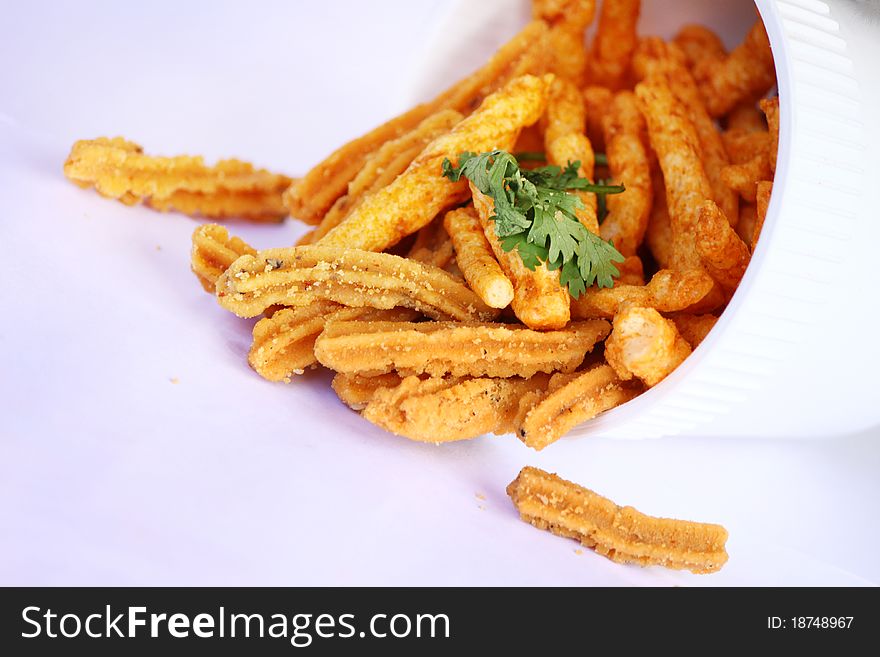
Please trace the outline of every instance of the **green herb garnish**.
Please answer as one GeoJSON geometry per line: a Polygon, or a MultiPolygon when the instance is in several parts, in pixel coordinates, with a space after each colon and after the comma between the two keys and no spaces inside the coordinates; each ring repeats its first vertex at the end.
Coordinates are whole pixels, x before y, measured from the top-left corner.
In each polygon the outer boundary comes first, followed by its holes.
{"type": "Polygon", "coordinates": [[[602,153],[596,153],[594,157],[594,162],[595,166],[607,166],[608,164],[607,158],[606,154],[602,153]]]}
{"type": "Polygon", "coordinates": [[[514,153],[514,156],[518,162],[526,162],[530,161],[541,162],[546,160],[546,155],[544,152],[536,151],[522,151],[514,153]]]}
{"type": "Polygon", "coordinates": [[[542,261],[551,270],[560,269],[560,282],[576,300],[594,282],[600,287],[613,287],[613,278],[620,275],[613,262],[623,262],[624,258],[614,247],[589,231],[577,220],[576,211],[585,208],[580,198],[567,190],[586,191],[599,194],[620,193],[625,189],[623,185],[599,185],[577,175],[580,162],[569,162],[566,167],[547,166],[529,170],[521,170],[516,158],[508,152],[496,150],[478,155],[466,152],[460,154],[457,168],[446,158],[442,164],[442,175],[456,182],[463,176],[494,201],[494,229],[506,253],[516,248],[525,266],[533,271],[542,261]]]}

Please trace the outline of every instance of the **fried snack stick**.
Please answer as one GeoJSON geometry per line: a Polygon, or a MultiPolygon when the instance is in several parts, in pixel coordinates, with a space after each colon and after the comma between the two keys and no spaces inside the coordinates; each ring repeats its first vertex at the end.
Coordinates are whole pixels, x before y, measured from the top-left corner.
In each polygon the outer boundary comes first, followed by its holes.
{"type": "Polygon", "coordinates": [[[674,38],[674,42],[682,52],[685,57],[688,68],[693,70],[699,63],[722,60],[727,56],[726,48],[718,35],[706,26],[697,24],[690,24],[683,27],[674,38]]]}
{"type": "Polygon", "coordinates": [[[514,298],[513,285],[505,275],[494,256],[475,211],[472,206],[449,211],[444,218],[444,226],[452,241],[458,265],[472,290],[489,306],[495,308],[506,308],[514,298]]]}
{"type": "Polygon", "coordinates": [[[766,116],[770,138],[769,155],[769,161],[772,172],[775,173],[779,138],[779,97],[761,100],[759,104],[761,109],[766,116]]]}
{"type": "Polygon", "coordinates": [[[349,308],[331,301],[321,300],[307,306],[280,309],[270,317],[260,320],[253,328],[253,342],[248,357],[248,362],[255,371],[267,380],[289,382],[293,374],[302,374],[305,369],[316,365],[318,361],[314,353],[315,341],[328,323],[333,321],[352,320],[393,322],[398,321],[411,321],[419,316],[417,312],[404,308],[385,310],[366,308],[349,308]]]}
{"type": "Polygon", "coordinates": [[[434,377],[451,376],[529,377],[539,372],[574,371],[597,342],[605,338],[610,328],[607,321],[574,322],[562,330],[541,332],[514,325],[465,322],[333,322],[326,327],[315,344],[315,354],[321,364],[335,371],[351,374],[373,375],[395,371],[402,375],[425,374],[434,377]]]}
{"type": "Polygon", "coordinates": [[[625,304],[615,316],[611,335],[605,343],[605,356],[608,363],[622,380],[631,380],[634,376],[650,387],[660,382],[690,355],[692,346],[679,334],[675,324],[661,315],[654,309],[625,304]]]}
{"type": "Polygon", "coordinates": [[[750,260],[750,250],[729,224],[723,214],[714,202],[707,200],[699,207],[699,222],[697,226],[697,248],[704,265],[709,273],[728,294],[736,290],[750,260]]]}
{"type": "Polygon", "coordinates": [[[756,196],[756,217],[751,237],[751,248],[754,249],[762,230],[771,197],[773,184],[771,181],[761,181],[757,183],[756,196]]]}
{"type": "Polygon", "coordinates": [[[637,33],[636,29],[640,11],[640,0],[616,0],[608,2],[603,2],[601,6],[597,32],[591,49],[587,67],[587,79],[589,84],[604,86],[612,90],[617,90],[625,86],[632,54],[637,44],[637,33]]]}
{"type": "Polygon", "coordinates": [[[588,489],[536,468],[526,466],[506,490],[524,521],[562,537],[571,538],[615,562],[643,566],[656,565],[703,574],[715,572],[725,564],[728,558],[725,548],[728,532],[719,525],[647,516],[631,507],[622,507],[588,489]]]}
{"type": "Polygon", "coordinates": [[[583,92],[585,106],[587,118],[586,133],[595,151],[604,152],[605,148],[603,121],[613,97],[613,93],[608,88],[600,86],[588,86],[583,92]]]}
{"type": "Polygon", "coordinates": [[[315,243],[339,224],[371,194],[385,187],[401,174],[429,143],[449,130],[464,117],[454,110],[441,110],[425,119],[412,130],[398,138],[387,141],[366,160],[363,167],[348,185],[347,193],[339,197],[323,218],[317,228],[312,232],[308,243],[315,243]]]}
{"type": "Polygon", "coordinates": [[[736,192],[746,201],[752,203],[756,202],[757,183],[762,180],[766,180],[773,177],[768,154],[762,152],[744,164],[732,164],[725,167],[721,170],[721,177],[725,185],[736,192]]]}
{"type": "Polygon", "coordinates": [[[242,255],[255,255],[257,251],[236,236],[230,237],[228,231],[225,227],[214,224],[206,224],[196,228],[192,237],[191,268],[206,291],[214,295],[217,280],[230,265],[242,255]]]}
{"type": "Polygon", "coordinates": [[[547,22],[550,27],[548,38],[550,45],[550,60],[549,71],[578,85],[583,81],[586,65],[587,55],[584,43],[586,27],[593,21],[595,10],[595,0],[533,0],[533,17],[547,22]]]}
{"type": "Polygon", "coordinates": [[[394,388],[400,385],[402,379],[397,373],[391,373],[370,377],[337,373],[331,382],[331,386],[341,401],[355,411],[362,411],[381,389],[394,388]]]}
{"type": "Polygon", "coordinates": [[[453,244],[441,217],[437,217],[429,224],[418,231],[416,238],[409,251],[407,257],[416,261],[443,269],[447,267],[454,258],[454,251],[453,244]]]}
{"type": "Polygon", "coordinates": [[[655,167],[652,171],[652,183],[653,199],[645,239],[651,253],[660,269],[668,269],[672,261],[673,245],[673,238],[670,218],[666,201],[666,190],[662,174],[659,168],[655,167]]]}
{"type": "Polygon", "coordinates": [[[614,286],[621,285],[645,286],[644,266],[639,256],[633,255],[626,258],[618,267],[620,274],[614,282],[614,286]]]}
{"type": "MultiPolygon", "coordinates": [[[[557,78],[550,87],[545,118],[545,148],[548,164],[564,167],[570,162],[579,162],[578,175],[591,181],[594,177],[594,153],[590,142],[585,133],[586,125],[585,106],[581,92],[569,81],[557,78]]],[[[597,202],[595,193],[580,191],[576,192],[585,207],[576,211],[577,218],[585,228],[595,234],[599,235],[599,225],[597,215],[597,202]]]]}
{"type": "Polygon", "coordinates": [[[64,166],[64,174],[81,188],[93,187],[103,196],[119,200],[127,205],[146,202],[158,210],[175,209],[188,214],[220,218],[235,217],[257,221],[280,221],[287,214],[280,202],[281,194],[291,183],[291,178],[255,168],[251,164],[234,159],[222,160],[212,167],[205,166],[203,158],[186,156],[162,157],[144,155],[142,146],[119,137],[110,139],[103,137],[92,140],[80,140],[74,144],[64,166]]]}
{"type": "Polygon", "coordinates": [[[695,228],[698,220],[697,208],[704,200],[712,198],[712,189],[702,164],[698,137],[684,105],[678,101],[662,77],[651,75],[638,84],[635,89],[642,113],[645,117],[652,146],[657,155],[663,174],[673,240],[673,248],[669,265],[675,269],[684,270],[701,268],[701,262],[695,246],[695,228]]]}
{"type": "Polygon", "coordinates": [[[764,25],[759,18],[751,28],[744,41],[733,50],[728,57],[722,60],[710,61],[704,66],[696,67],[695,72],[707,109],[712,117],[719,117],[727,113],[738,103],[763,96],[775,83],[775,70],[772,52],[764,25]]]}
{"type": "Polygon", "coordinates": [[[769,132],[765,130],[759,132],[736,129],[722,133],[722,138],[731,163],[738,165],[744,164],[763,154],[769,154],[771,146],[771,140],[769,132]]]}
{"type": "Polygon", "coordinates": [[[239,257],[217,281],[217,297],[221,306],[241,317],[254,317],[272,305],[305,306],[322,299],[353,307],[369,307],[381,309],[400,307],[411,308],[436,319],[471,320],[491,320],[497,312],[487,306],[455,277],[443,270],[394,255],[314,245],[266,250],[239,257]]]}
{"type": "Polygon", "coordinates": [[[531,59],[526,67],[517,67],[517,60],[526,59],[532,51],[545,48],[547,27],[542,21],[533,21],[499,49],[483,67],[450,88],[428,103],[421,104],[385,123],[366,134],[343,145],[312,169],[285,194],[285,199],[292,215],[312,224],[317,224],[333,204],[345,191],[348,184],[362,168],[368,157],[386,142],[399,137],[412,129],[427,117],[443,109],[453,109],[467,115],[488,95],[505,82],[510,73],[536,73],[541,71],[523,70],[540,64],[540,57],[531,59]]]}
{"type": "Polygon", "coordinates": [[[611,288],[590,288],[576,300],[572,300],[572,317],[577,320],[614,317],[623,303],[629,302],[641,306],[655,308],[662,312],[673,312],[685,310],[704,300],[714,287],[714,280],[701,268],[688,271],[669,270],[665,269],[658,271],[647,285],[631,285],[619,284],[611,288]]]}
{"type": "Polygon", "coordinates": [[[520,397],[546,386],[547,375],[538,375],[530,379],[514,378],[489,378],[455,379],[433,378],[422,380],[414,376],[405,378],[396,388],[379,388],[364,408],[363,417],[383,429],[416,441],[436,443],[470,439],[489,432],[502,433],[508,431],[511,417],[516,411],[520,397]]]}
{"type": "Polygon", "coordinates": [[[710,314],[699,315],[685,314],[677,314],[671,318],[679,333],[690,346],[693,350],[702,342],[717,322],[718,317],[710,314]]]}
{"type": "Polygon", "coordinates": [[[568,291],[560,285],[559,271],[550,271],[543,262],[533,270],[529,270],[524,264],[519,254],[515,251],[506,252],[502,247],[500,239],[495,232],[494,222],[491,218],[494,214],[494,201],[471,184],[470,187],[475,207],[486,238],[489,243],[496,258],[504,273],[513,285],[514,295],[511,305],[516,317],[530,328],[544,330],[560,329],[570,321],[570,305],[568,291]]]}
{"type": "Polygon", "coordinates": [[[649,161],[643,140],[645,125],[634,95],[629,91],[616,94],[603,121],[607,158],[612,180],[625,185],[625,191],[621,194],[609,195],[606,199],[608,213],[601,226],[600,233],[603,240],[611,240],[623,256],[634,256],[644,237],[650,215],[652,199],[651,177],[649,161]]]}
{"type": "Polygon", "coordinates": [[[738,219],[738,196],[724,183],[722,171],[730,162],[721,136],[714,121],[707,112],[699,90],[691,74],[684,64],[685,57],[676,45],[667,43],[656,37],[648,37],[641,40],[633,61],[634,68],[640,77],[659,76],[663,78],[676,98],[683,104],[686,114],[696,133],[703,167],[712,191],[712,197],[732,223],[738,219]]]}
{"type": "Polygon", "coordinates": [[[609,365],[599,365],[556,387],[529,410],[517,432],[521,440],[530,447],[539,451],[559,439],[573,427],[592,418],[605,411],[620,405],[633,398],[641,392],[641,386],[623,382],[609,365]]]}
{"type": "Polygon", "coordinates": [[[724,124],[727,131],[742,131],[746,133],[757,132],[766,132],[768,128],[765,117],[753,100],[749,99],[741,102],[734,107],[726,116],[724,120],[724,124]]]}
{"type": "Polygon", "coordinates": [[[757,211],[756,204],[741,203],[740,218],[736,227],[736,231],[742,241],[748,245],[752,251],[754,249],[755,243],[754,239],[757,225],[757,211]]]}
{"type": "Polygon", "coordinates": [[[488,97],[476,111],[458,124],[449,132],[432,141],[407,169],[390,184],[370,196],[339,225],[319,241],[323,245],[382,251],[427,224],[444,209],[464,200],[467,196],[467,181],[453,182],[442,175],[441,166],[446,157],[456,162],[461,151],[482,152],[494,149],[508,150],[513,147],[522,128],[536,122],[543,112],[548,88],[553,77],[522,76],[513,80],[502,89],[488,97]]]}

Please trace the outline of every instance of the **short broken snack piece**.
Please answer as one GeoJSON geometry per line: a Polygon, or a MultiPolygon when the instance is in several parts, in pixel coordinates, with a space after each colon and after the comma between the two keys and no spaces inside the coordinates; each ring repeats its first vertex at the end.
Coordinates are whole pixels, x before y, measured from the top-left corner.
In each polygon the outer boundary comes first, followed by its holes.
{"type": "Polygon", "coordinates": [[[217,280],[233,262],[243,255],[255,255],[257,251],[238,237],[230,236],[228,231],[225,227],[215,224],[206,224],[198,227],[194,232],[192,239],[191,266],[192,270],[206,291],[214,295],[217,280]]]}
{"type": "Polygon", "coordinates": [[[534,467],[525,467],[507,488],[507,492],[524,521],[562,537],[571,538],[615,562],[645,566],[657,565],[673,569],[688,570],[696,574],[706,574],[718,571],[729,560],[725,547],[729,532],[721,525],[647,516],[632,507],[622,507],[586,488],[534,467]]]}

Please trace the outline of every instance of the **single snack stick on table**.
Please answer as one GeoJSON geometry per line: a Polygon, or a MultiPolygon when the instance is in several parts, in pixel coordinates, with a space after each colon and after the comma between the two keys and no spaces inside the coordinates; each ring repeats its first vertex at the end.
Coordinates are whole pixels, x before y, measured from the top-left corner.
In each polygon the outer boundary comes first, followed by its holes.
{"type": "Polygon", "coordinates": [[[707,200],[699,207],[699,222],[697,226],[697,249],[707,271],[727,293],[732,294],[736,289],[749,263],[751,255],[749,248],[741,239],[729,224],[721,211],[713,201],[707,200]]]}
{"type": "Polygon", "coordinates": [[[569,372],[577,368],[594,345],[606,337],[611,327],[606,320],[573,323],[561,330],[541,332],[514,325],[479,323],[435,322],[383,322],[335,321],[326,327],[315,344],[315,353],[320,363],[333,370],[350,374],[372,375],[395,371],[403,375],[424,374],[435,377],[450,376],[529,377],[539,372],[551,373],[556,371],[569,372]]]}
{"type": "Polygon", "coordinates": [[[605,356],[607,361],[622,380],[629,380],[636,376],[649,387],[656,385],[683,362],[692,351],[691,347],[679,333],[674,323],[661,315],[655,309],[626,305],[617,314],[614,319],[612,332],[605,344],[605,356]]]}
{"type": "Polygon", "coordinates": [[[517,410],[519,400],[529,392],[542,389],[547,383],[547,375],[538,375],[528,379],[518,378],[431,378],[422,380],[414,376],[407,377],[396,388],[382,388],[377,390],[364,409],[362,417],[383,429],[416,441],[436,443],[470,439],[491,432],[501,433],[510,431],[511,420],[517,410]]]}
{"type": "Polygon", "coordinates": [[[214,224],[204,224],[195,230],[192,237],[191,268],[207,292],[214,294],[217,280],[241,255],[255,255],[257,251],[238,237],[230,236],[226,227],[214,224]]]}
{"type": "Polygon", "coordinates": [[[382,251],[423,227],[442,211],[464,200],[467,196],[467,183],[461,180],[454,182],[442,175],[442,162],[446,159],[457,160],[461,152],[480,152],[499,148],[507,151],[513,147],[522,128],[536,122],[543,113],[552,76],[538,77],[527,75],[513,80],[500,90],[488,97],[474,113],[460,122],[449,132],[437,138],[390,184],[368,197],[340,224],[318,242],[323,245],[382,251]]]}
{"type": "Polygon", "coordinates": [[[589,84],[607,87],[612,90],[618,90],[625,85],[629,71],[632,54],[636,47],[638,39],[636,30],[640,11],[640,0],[616,0],[603,2],[600,11],[598,27],[589,56],[587,67],[587,80],[589,84]]]}
{"type": "Polygon", "coordinates": [[[290,382],[292,376],[318,364],[314,351],[315,341],[329,322],[345,320],[380,321],[411,321],[419,316],[417,312],[403,308],[384,310],[345,307],[331,301],[320,300],[307,306],[279,309],[271,316],[258,321],[253,330],[253,343],[248,355],[248,361],[255,371],[267,380],[290,382]]]}
{"type": "Polygon", "coordinates": [[[631,507],[622,507],[586,488],[534,467],[525,467],[507,488],[507,492],[524,521],[560,536],[577,540],[583,545],[616,562],[644,566],[656,565],[703,574],[716,572],[727,562],[728,556],[725,547],[729,532],[720,525],[654,517],[646,515],[631,507]]]}
{"type": "Polygon", "coordinates": [[[240,257],[218,279],[216,295],[221,306],[241,317],[255,317],[271,305],[304,306],[322,299],[353,307],[369,307],[383,309],[402,307],[411,308],[435,319],[467,321],[488,321],[495,317],[497,310],[490,308],[458,278],[439,268],[390,254],[315,245],[266,250],[240,257]]]}
{"type": "Polygon", "coordinates": [[[513,285],[504,273],[493,254],[475,210],[471,205],[448,212],[444,218],[444,224],[453,244],[457,263],[469,285],[488,306],[495,308],[505,308],[510,304],[514,296],[513,285]]]}
{"type": "MultiPolygon", "coordinates": [[[[642,386],[622,381],[609,365],[599,365],[577,375],[549,392],[528,411],[517,431],[518,436],[529,447],[540,450],[559,439],[576,425],[591,419],[603,412],[626,402],[638,395],[642,390],[642,386]]],[[[555,375],[551,381],[552,388],[554,379],[562,375],[555,375]]]]}
{"type": "Polygon", "coordinates": [[[402,378],[395,372],[370,377],[341,373],[337,373],[331,382],[331,386],[341,401],[355,411],[360,411],[364,409],[380,389],[389,388],[395,388],[400,385],[402,378]]]}
{"type": "Polygon", "coordinates": [[[146,155],[140,145],[120,137],[112,138],[101,137],[93,140],[80,140],[74,144],[64,166],[64,175],[81,187],[93,187],[103,196],[119,200],[128,205],[145,202],[158,210],[174,209],[191,215],[215,218],[239,218],[257,221],[280,221],[288,214],[280,201],[282,193],[292,182],[290,178],[259,169],[248,163],[233,159],[223,160],[212,167],[205,166],[203,158],[188,156],[164,157],[146,155]]]}

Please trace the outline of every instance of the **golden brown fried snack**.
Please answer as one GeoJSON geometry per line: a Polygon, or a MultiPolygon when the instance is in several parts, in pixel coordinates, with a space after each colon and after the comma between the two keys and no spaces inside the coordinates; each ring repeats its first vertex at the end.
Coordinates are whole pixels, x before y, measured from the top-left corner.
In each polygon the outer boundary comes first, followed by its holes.
{"type": "Polygon", "coordinates": [[[751,100],[763,96],[776,82],[773,57],[766,31],[759,17],[742,43],[733,50],[726,59],[708,61],[705,66],[697,66],[694,72],[698,82],[708,111],[714,117],[719,117],[725,114],[740,102],[751,100]]]}
{"type": "Polygon", "coordinates": [[[515,251],[505,252],[497,235],[491,218],[494,214],[494,202],[471,184],[470,188],[473,197],[473,201],[486,237],[499,264],[514,288],[514,297],[511,305],[516,317],[531,329],[558,329],[564,327],[570,319],[570,304],[568,291],[560,285],[559,271],[550,271],[543,263],[531,271],[524,265],[519,253],[515,251]]]}
{"type": "Polygon", "coordinates": [[[725,185],[739,194],[746,201],[753,204],[756,200],[757,183],[762,180],[766,180],[772,177],[772,171],[770,166],[768,154],[760,153],[751,160],[743,164],[732,164],[724,167],[721,171],[721,178],[725,185]]]}
{"type": "Polygon", "coordinates": [[[639,256],[634,255],[626,257],[625,261],[617,266],[620,274],[614,282],[614,286],[621,285],[645,286],[644,266],[639,256]]]}
{"type": "Polygon", "coordinates": [[[563,537],[572,538],[617,563],[631,563],[643,566],[658,565],[674,569],[684,569],[700,574],[715,572],[725,564],[728,558],[725,548],[728,532],[719,525],[653,517],[643,514],[631,507],[622,507],[590,490],[534,467],[525,467],[508,487],[507,492],[524,521],[563,537]]]}
{"type": "Polygon", "coordinates": [[[717,322],[718,317],[710,314],[699,315],[685,314],[677,314],[671,318],[679,333],[686,340],[693,350],[702,342],[717,322]]]}
{"type": "Polygon", "coordinates": [[[731,163],[739,165],[744,164],[763,154],[769,154],[771,146],[771,140],[769,132],[765,130],[759,132],[740,129],[734,129],[722,133],[722,138],[731,163]]]}
{"type": "Polygon", "coordinates": [[[549,71],[578,85],[582,82],[586,65],[585,30],[592,21],[595,13],[595,0],[533,0],[533,17],[549,23],[550,62],[549,71]]]}
{"type": "Polygon", "coordinates": [[[583,92],[587,121],[586,131],[589,139],[595,151],[604,152],[605,148],[603,125],[604,117],[613,98],[613,93],[608,88],[600,86],[588,86],[583,92]]]}
{"type": "Polygon", "coordinates": [[[497,312],[490,308],[458,279],[441,269],[389,254],[311,245],[267,250],[241,257],[232,264],[217,281],[217,295],[220,305],[241,317],[254,317],[272,305],[305,306],[322,299],[353,307],[371,307],[381,309],[400,307],[411,308],[436,319],[450,319],[462,321],[491,320],[497,312]]]}
{"type": "Polygon", "coordinates": [[[779,136],[779,123],[780,119],[779,112],[779,96],[769,99],[764,99],[760,101],[760,107],[766,116],[770,138],[769,152],[770,168],[775,174],[779,136]]]}
{"type": "Polygon", "coordinates": [[[615,96],[603,121],[608,164],[613,182],[625,184],[625,191],[621,194],[607,195],[606,200],[608,212],[599,231],[604,240],[611,240],[617,249],[625,256],[633,256],[644,238],[651,210],[652,196],[651,177],[649,159],[643,140],[645,125],[634,95],[628,91],[622,91],[615,96]]]}
{"type": "Polygon", "coordinates": [[[447,267],[454,258],[454,248],[450,237],[445,228],[442,216],[438,216],[432,222],[421,229],[416,234],[416,238],[408,252],[407,257],[416,261],[443,269],[447,267]]]}
{"type": "Polygon", "coordinates": [[[661,315],[654,309],[627,304],[621,308],[615,316],[611,335],[605,343],[605,356],[608,363],[622,380],[629,380],[636,376],[649,387],[656,385],[683,362],[691,352],[691,346],[678,332],[675,324],[661,315]]]}
{"type": "Polygon", "coordinates": [[[381,251],[423,227],[443,210],[464,200],[468,193],[466,180],[453,182],[442,175],[441,166],[446,157],[455,162],[462,151],[483,152],[497,148],[509,151],[515,143],[521,129],[536,122],[544,110],[548,87],[553,77],[522,76],[513,80],[501,90],[489,96],[475,112],[459,123],[449,132],[432,141],[407,169],[390,184],[367,198],[339,225],[319,241],[323,245],[381,251]]]}
{"type": "Polygon", "coordinates": [[[395,388],[382,388],[375,393],[362,412],[364,418],[388,431],[417,441],[437,443],[469,439],[490,432],[500,433],[507,432],[521,397],[546,385],[547,375],[538,375],[529,379],[515,378],[474,378],[464,379],[434,378],[422,380],[414,376],[406,378],[395,388]]]}
{"type": "Polygon", "coordinates": [[[626,84],[632,54],[636,47],[638,38],[636,29],[640,10],[640,0],[617,0],[610,2],[603,2],[600,11],[597,33],[593,42],[587,67],[587,76],[589,84],[604,86],[612,90],[618,90],[626,84]]]}
{"type": "Polygon", "coordinates": [[[581,373],[567,377],[556,384],[551,379],[551,390],[527,412],[518,431],[519,438],[529,447],[539,450],[556,441],[576,425],[591,419],[603,412],[622,404],[638,395],[642,389],[640,385],[623,382],[609,365],[600,365],[581,373]]]}
{"type": "Polygon", "coordinates": [[[674,38],[674,42],[683,53],[688,67],[693,70],[696,65],[704,62],[722,60],[727,56],[726,48],[718,35],[706,26],[697,24],[690,24],[683,27],[674,38]]]}
{"type": "Polygon", "coordinates": [[[628,302],[641,306],[655,308],[662,312],[671,312],[682,311],[703,300],[713,290],[714,282],[710,275],[701,268],[688,271],[662,269],[656,273],[648,284],[643,286],[619,284],[611,288],[590,288],[576,300],[572,301],[572,316],[576,319],[611,318],[616,315],[621,305],[628,302]]]}
{"type": "Polygon", "coordinates": [[[493,254],[475,210],[472,206],[449,211],[445,216],[444,221],[446,232],[450,235],[456,256],[456,261],[469,285],[488,306],[495,308],[506,308],[511,302],[514,295],[513,285],[505,275],[493,254]]]}
{"type": "Polygon", "coordinates": [[[333,321],[352,320],[393,322],[398,321],[408,322],[418,317],[418,312],[403,308],[380,310],[369,308],[349,308],[331,301],[321,300],[307,306],[280,309],[270,317],[260,320],[253,328],[253,342],[247,359],[255,371],[267,380],[289,382],[293,375],[302,374],[304,370],[318,364],[314,352],[315,341],[326,325],[333,321]]]}
{"type": "Polygon", "coordinates": [[[256,254],[256,250],[236,236],[230,237],[228,231],[225,227],[214,224],[204,224],[195,230],[192,237],[191,268],[207,292],[214,294],[217,280],[230,265],[241,256],[247,254],[252,255],[256,254]]]}
{"type": "Polygon", "coordinates": [[[370,377],[337,373],[330,384],[341,401],[354,410],[359,411],[363,410],[381,389],[394,388],[400,385],[402,379],[397,373],[391,373],[370,377]]]}
{"type": "Polygon", "coordinates": [[[652,172],[652,184],[653,198],[651,212],[645,237],[646,242],[657,265],[662,269],[666,269],[670,267],[672,261],[673,245],[673,238],[670,218],[666,202],[666,190],[660,168],[656,166],[652,172]]]}
{"type": "Polygon", "coordinates": [[[251,164],[234,159],[222,160],[212,167],[205,166],[203,158],[186,156],[162,157],[144,155],[142,146],[119,137],[110,139],[102,137],[92,140],[82,140],[75,143],[64,165],[64,174],[81,187],[93,187],[103,196],[116,199],[128,205],[147,202],[150,206],[163,211],[172,209],[189,214],[217,218],[240,218],[258,221],[279,221],[287,215],[280,201],[282,192],[291,184],[291,178],[255,168],[251,164]]]}
{"type": "Polygon", "coordinates": [[[756,205],[743,202],[740,209],[740,217],[736,227],[736,231],[742,241],[748,245],[752,251],[755,245],[753,240],[757,221],[757,212],[756,205]]]}
{"type": "Polygon", "coordinates": [[[352,374],[372,375],[395,371],[403,375],[426,374],[433,377],[451,376],[529,377],[539,372],[573,371],[598,341],[604,339],[610,328],[607,321],[574,322],[563,330],[544,332],[535,331],[516,325],[480,323],[430,322],[411,323],[397,322],[333,322],[327,326],[316,342],[315,353],[320,363],[334,371],[352,374]]]}
{"type": "Polygon", "coordinates": [[[766,132],[768,128],[765,117],[753,100],[749,99],[741,102],[731,109],[725,118],[724,123],[727,131],[741,131],[746,133],[757,132],[766,132]]]}
{"type": "Polygon", "coordinates": [[[763,228],[772,192],[773,183],[767,180],[758,182],[756,190],[756,217],[751,237],[750,244],[753,251],[763,228]]]}
{"type": "Polygon", "coordinates": [[[395,139],[389,140],[368,157],[363,167],[348,185],[347,193],[339,197],[323,218],[306,243],[315,243],[339,224],[370,195],[388,185],[403,172],[430,142],[448,131],[464,117],[456,110],[441,110],[425,119],[412,130],[395,139]]]}
{"type": "Polygon", "coordinates": [[[474,110],[484,98],[510,79],[510,74],[543,73],[544,57],[548,27],[541,21],[533,21],[508,42],[479,70],[457,83],[430,102],[419,105],[362,136],[342,146],[308,172],[305,176],[288,190],[285,199],[292,215],[308,223],[317,224],[333,204],[345,191],[348,184],[361,169],[369,156],[390,139],[395,139],[408,132],[430,115],[443,109],[453,109],[466,115],[474,110]]]}
{"type": "Polygon", "coordinates": [[[707,271],[721,286],[729,294],[735,291],[750,260],[750,251],[748,246],[742,241],[714,202],[707,200],[699,207],[699,222],[697,226],[697,249],[707,271]]]}

